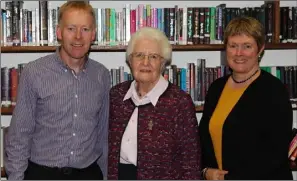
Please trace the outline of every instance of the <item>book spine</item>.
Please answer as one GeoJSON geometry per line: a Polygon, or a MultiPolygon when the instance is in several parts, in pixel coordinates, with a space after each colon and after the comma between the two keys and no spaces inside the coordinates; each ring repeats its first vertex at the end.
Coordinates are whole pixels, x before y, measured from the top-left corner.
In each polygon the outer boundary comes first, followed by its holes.
{"type": "Polygon", "coordinates": [[[20,1],[12,1],[12,36],[13,46],[19,46],[21,45],[20,40],[20,29],[19,25],[21,24],[19,24],[20,18],[20,7],[22,6],[22,2],[20,1]]]}
{"type": "Polygon", "coordinates": [[[31,45],[32,45],[32,11],[27,11],[27,20],[28,32],[27,30],[28,36],[27,34],[28,40],[28,44],[31,45]]]}
{"type": "Polygon", "coordinates": [[[199,8],[199,26],[200,24],[199,29],[199,42],[200,44],[204,44],[204,37],[205,31],[204,33],[205,27],[205,15],[204,8],[199,8]]]}
{"type": "Polygon", "coordinates": [[[2,13],[2,30],[3,28],[2,34],[3,32],[2,36],[3,35],[1,39],[1,46],[6,46],[7,44],[7,23],[6,10],[3,10],[2,13]]]}
{"type": "Polygon", "coordinates": [[[194,9],[193,7],[193,25],[192,23],[193,29],[193,44],[195,45],[199,44],[199,8],[195,7],[194,9]]]}
{"type": "Polygon", "coordinates": [[[32,19],[31,20],[32,24],[31,28],[32,34],[32,41],[31,45],[34,46],[36,46],[36,11],[34,10],[31,11],[32,15],[32,19]]]}
{"type": "Polygon", "coordinates": [[[183,9],[183,24],[182,29],[183,27],[182,34],[182,43],[180,44],[185,45],[187,44],[187,32],[188,34],[187,27],[187,9],[185,6],[183,9]]]}
{"type": "Polygon", "coordinates": [[[6,16],[6,44],[7,46],[11,46],[13,45],[12,36],[12,2],[5,2],[6,16]]]}
{"type": "Polygon", "coordinates": [[[96,19],[97,24],[96,27],[97,31],[96,34],[97,32],[96,38],[97,36],[97,44],[98,46],[102,46],[103,39],[102,38],[102,13],[101,15],[102,8],[97,8],[97,21],[96,19]]]}
{"type": "Polygon", "coordinates": [[[23,9],[22,14],[23,18],[22,22],[23,20],[23,29],[22,36],[23,34],[22,41],[22,45],[27,46],[29,44],[28,31],[28,26],[29,28],[28,23],[28,15],[27,11],[28,11],[27,9],[23,9]]]}
{"type": "Polygon", "coordinates": [[[204,41],[205,44],[210,44],[210,8],[204,8],[205,12],[205,19],[204,23],[205,22],[204,26],[205,26],[204,41]]]}
{"type": "Polygon", "coordinates": [[[192,45],[193,43],[193,37],[192,39],[193,35],[193,8],[189,7],[187,9],[187,31],[188,29],[187,34],[187,43],[188,45],[192,45]]]}
{"type": "Polygon", "coordinates": [[[116,34],[114,33],[116,33],[115,28],[116,23],[115,10],[116,9],[112,8],[110,10],[110,45],[115,45],[116,34]]]}
{"type": "Polygon", "coordinates": [[[48,2],[46,1],[39,1],[39,15],[40,19],[39,23],[40,27],[40,46],[47,46],[48,44],[48,2]]]}
{"type": "Polygon", "coordinates": [[[130,14],[131,6],[130,4],[126,4],[125,9],[126,7],[125,16],[126,21],[125,24],[126,22],[125,26],[126,30],[125,39],[125,45],[127,45],[130,39],[130,14]]]}

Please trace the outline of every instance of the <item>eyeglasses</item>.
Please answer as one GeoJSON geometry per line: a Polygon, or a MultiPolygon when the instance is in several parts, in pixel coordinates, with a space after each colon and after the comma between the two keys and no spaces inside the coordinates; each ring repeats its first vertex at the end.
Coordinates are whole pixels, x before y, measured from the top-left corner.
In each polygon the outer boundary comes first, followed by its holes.
{"type": "Polygon", "coordinates": [[[137,61],[141,61],[145,59],[146,55],[148,58],[148,60],[152,62],[158,61],[163,58],[163,57],[158,54],[147,54],[147,55],[145,53],[141,52],[136,52],[129,55],[133,58],[133,59],[137,61]]]}

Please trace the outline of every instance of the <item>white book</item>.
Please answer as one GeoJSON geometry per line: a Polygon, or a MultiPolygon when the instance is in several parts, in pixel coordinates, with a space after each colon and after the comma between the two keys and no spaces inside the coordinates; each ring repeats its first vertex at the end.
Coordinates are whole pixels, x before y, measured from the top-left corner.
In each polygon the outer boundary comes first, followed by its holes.
{"type": "Polygon", "coordinates": [[[125,45],[128,45],[128,43],[130,39],[130,14],[131,6],[130,4],[126,4],[125,7],[125,22],[126,28],[125,26],[126,31],[125,34],[126,32],[125,37],[125,45]]]}
{"type": "Polygon", "coordinates": [[[39,10],[37,7],[35,10],[35,17],[36,15],[35,20],[35,26],[36,24],[35,28],[36,36],[36,41],[35,45],[38,46],[40,45],[40,25],[39,18],[40,20],[39,10]]]}
{"type": "MultiPolygon", "coordinates": [[[[32,46],[36,46],[36,11],[34,10],[32,10],[32,40],[31,44],[32,46]]],[[[22,41],[22,36],[20,36],[21,38],[21,43],[22,41]]],[[[22,31],[21,32],[22,34],[22,31]]]]}
{"type": "Polygon", "coordinates": [[[97,8],[97,21],[96,19],[97,25],[97,39],[98,43],[96,43],[100,46],[103,45],[102,28],[101,30],[102,26],[102,16],[101,14],[102,8],[97,8]]]}

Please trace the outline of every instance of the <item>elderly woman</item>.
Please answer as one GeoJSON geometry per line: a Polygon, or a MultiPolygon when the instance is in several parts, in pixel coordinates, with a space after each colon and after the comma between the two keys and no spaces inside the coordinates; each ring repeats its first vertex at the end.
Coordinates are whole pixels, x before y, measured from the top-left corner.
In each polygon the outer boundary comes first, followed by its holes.
{"type": "Polygon", "coordinates": [[[232,179],[241,180],[270,180],[275,179],[279,180],[292,179],[292,173],[289,166],[288,153],[291,136],[293,114],[291,105],[286,87],[274,76],[260,69],[259,64],[263,54],[265,41],[264,27],[256,20],[249,17],[242,17],[231,20],[225,30],[224,41],[226,48],[227,62],[232,71],[231,75],[220,78],[213,82],[208,91],[205,101],[203,114],[199,126],[199,131],[201,140],[202,154],[203,175],[205,179],[214,180],[232,179]]]}
{"type": "Polygon", "coordinates": [[[152,179],[156,180],[163,179],[171,180],[180,179],[200,179],[201,175],[200,168],[200,152],[198,132],[198,126],[193,103],[190,96],[176,86],[167,81],[162,75],[163,70],[171,63],[172,48],[163,32],[153,28],[145,27],[133,34],[129,42],[126,54],[126,59],[134,78],[134,81],[128,81],[117,85],[112,88],[110,94],[110,114],[109,137],[109,148],[108,179],[116,180],[117,179],[123,180],[152,179]]]}

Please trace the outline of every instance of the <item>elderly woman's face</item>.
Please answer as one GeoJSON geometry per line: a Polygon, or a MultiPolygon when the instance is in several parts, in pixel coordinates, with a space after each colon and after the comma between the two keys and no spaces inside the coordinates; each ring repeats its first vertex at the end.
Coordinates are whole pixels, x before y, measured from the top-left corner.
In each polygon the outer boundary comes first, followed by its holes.
{"type": "Polygon", "coordinates": [[[226,48],[227,61],[229,66],[234,72],[235,73],[248,73],[258,67],[259,67],[258,61],[258,57],[260,54],[257,44],[254,38],[244,35],[234,35],[236,36],[231,36],[228,38],[228,42],[226,48]]]}
{"type": "Polygon", "coordinates": [[[161,66],[163,59],[161,55],[161,48],[157,41],[149,39],[140,39],[135,42],[134,50],[133,51],[130,56],[130,60],[129,60],[133,76],[136,81],[143,83],[157,83],[161,74],[161,66]]]}

